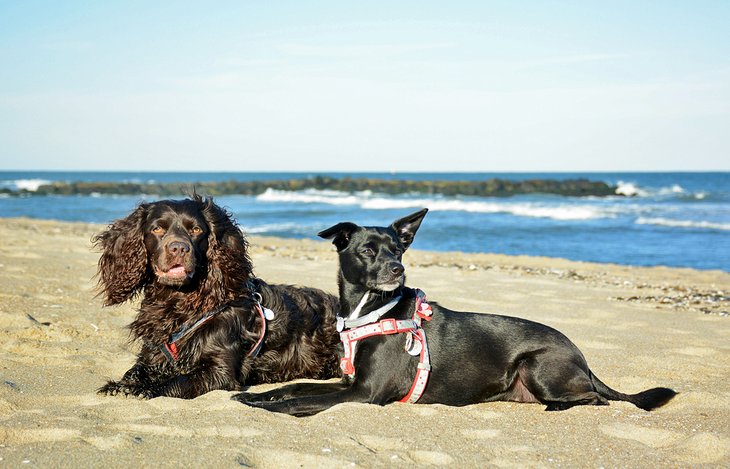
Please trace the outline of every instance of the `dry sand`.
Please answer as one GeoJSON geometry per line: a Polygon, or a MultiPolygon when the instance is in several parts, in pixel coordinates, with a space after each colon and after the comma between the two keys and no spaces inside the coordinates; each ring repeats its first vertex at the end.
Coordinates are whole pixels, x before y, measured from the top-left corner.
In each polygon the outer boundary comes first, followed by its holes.
{"type": "MultiPolygon", "coordinates": [[[[424,289],[431,298],[451,308],[516,315],[552,325],[567,334],[582,349],[595,373],[610,386],[629,393],[660,385],[674,388],[681,393],[665,407],[649,413],[621,401],[606,407],[579,407],[563,412],[544,412],[541,404],[487,403],[458,408],[435,405],[392,404],[384,407],[364,404],[342,404],[318,415],[300,419],[246,407],[229,400],[230,392],[216,391],[190,401],[167,398],[148,400],[99,396],[94,391],[109,378],[118,378],[133,363],[134,355],[125,327],[135,314],[135,304],[103,309],[92,291],[97,255],[90,248],[90,237],[102,226],[18,219],[0,219],[0,467],[359,467],[730,467],[730,274],[683,269],[639,268],[571,262],[555,259],[410,251],[406,257],[410,285],[424,289]]],[[[251,243],[257,274],[268,281],[306,284],[335,292],[336,256],[328,243],[253,237],[251,243]]]]}

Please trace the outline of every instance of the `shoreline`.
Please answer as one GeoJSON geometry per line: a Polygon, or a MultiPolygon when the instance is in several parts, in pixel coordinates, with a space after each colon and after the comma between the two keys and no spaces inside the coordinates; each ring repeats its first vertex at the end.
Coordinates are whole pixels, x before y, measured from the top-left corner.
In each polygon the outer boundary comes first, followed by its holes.
{"type": "MultiPolygon", "coordinates": [[[[642,266],[577,261],[561,258],[522,255],[518,256],[492,253],[472,253],[457,251],[427,251],[411,248],[403,256],[409,273],[415,268],[437,267],[471,271],[495,271],[514,275],[545,276],[576,282],[584,282],[590,285],[608,285],[628,287],[636,290],[636,294],[623,297],[615,297],[617,301],[643,302],[685,310],[697,310],[707,314],[714,314],[730,318],[730,272],[719,270],[703,270],[684,267],[642,266]],[[687,275],[693,278],[693,285],[681,285],[687,275]],[[651,277],[651,281],[645,280],[635,281],[636,277],[651,277]]],[[[328,253],[336,259],[336,253],[329,242],[304,239],[282,238],[256,235],[247,237],[253,250],[264,249],[274,257],[301,258],[317,261],[319,256],[303,255],[299,250],[303,248],[306,252],[328,253]]]]}
{"type": "MultiPolygon", "coordinates": [[[[579,261],[555,257],[450,251],[428,251],[411,248],[403,256],[410,273],[415,268],[437,267],[473,271],[496,271],[512,275],[543,276],[576,282],[583,282],[595,286],[602,285],[627,287],[635,293],[612,298],[617,301],[644,303],[681,310],[698,311],[723,317],[730,317],[730,272],[717,269],[697,269],[686,267],[648,266],[579,261]],[[692,285],[685,285],[687,276],[692,277],[692,285]]],[[[285,238],[261,235],[246,235],[252,253],[265,252],[273,257],[318,261],[321,257],[336,261],[336,253],[330,242],[303,238],[285,238]]],[[[13,218],[0,218],[0,223],[16,224],[65,225],[73,226],[72,232],[87,231],[92,234],[103,230],[107,225],[98,223],[74,222],[17,217],[13,218]]]]}
{"type": "MultiPolygon", "coordinates": [[[[91,251],[90,238],[106,225],[14,218],[0,219],[0,449],[0,466],[99,467],[206,465],[261,467],[525,467],[727,467],[730,463],[730,325],[722,312],[728,310],[727,292],[730,276],[727,272],[585,263],[548,258],[408,250],[404,258],[410,285],[424,289],[431,299],[450,308],[525,317],[560,329],[582,350],[595,374],[615,389],[631,394],[654,386],[668,386],[681,393],[669,404],[653,412],[644,412],[625,402],[612,402],[609,407],[578,407],[562,412],[544,412],[542,405],[499,402],[458,407],[410,404],[341,404],[315,416],[299,419],[244,406],[229,399],[231,392],[215,391],[190,401],[168,398],[144,400],[99,396],[94,391],[107,379],[120,377],[133,362],[137,344],[129,344],[127,326],[135,315],[136,302],[103,309],[93,290],[98,253],[91,251]],[[722,290],[720,301],[710,294],[722,290]]],[[[304,284],[336,293],[336,253],[329,242],[248,236],[256,274],[271,283],[304,284]]],[[[266,385],[252,388],[258,392],[278,385],[266,385]]]]}
{"type": "MultiPolygon", "coordinates": [[[[485,269],[513,264],[528,269],[532,259],[538,263],[548,261],[563,265],[572,270],[583,267],[587,270],[600,270],[601,265],[613,269],[639,271],[646,269],[650,270],[685,271],[691,273],[706,274],[706,281],[712,283],[713,278],[721,279],[726,275],[730,277],[730,271],[719,269],[703,269],[681,266],[653,265],[623,264],[612,262],[584,261],[558,257],[521,254],[505,254],[489,252],[454,251],[428,250],[412,248],[411,251],[416,251],[426,256],[453,255],[461,261],[453,266],[458,267],[477,265],[465,259],[473,257],[482,259],[482,266],[476,266],[485,269]]],[[[267,244],[266,240],[275,240],[277,244],[286,245],[291,242],[300,242],[306,244],[308,249],[320,250],[316,246],[320,244],[330,246],[329,242],[317,239],[305,238],[283,237],[247,233],[245,227],[241,227],[248,240],[259,240],[262,246],[267,244]],[[312,243],[310,247],[307,243],[312,243]]],[[[64,224],[85,226],[99,231],[105,228],[108,224],[104,223],[35,218],[23,216],[17,217],[0,217],[0,222],[47,223],[64,224]]],[[[419,265],[427,266],[431,264],[424,263],[419,265]]],[[[672,278],[668,274],[666,278],[672,278]]]]}

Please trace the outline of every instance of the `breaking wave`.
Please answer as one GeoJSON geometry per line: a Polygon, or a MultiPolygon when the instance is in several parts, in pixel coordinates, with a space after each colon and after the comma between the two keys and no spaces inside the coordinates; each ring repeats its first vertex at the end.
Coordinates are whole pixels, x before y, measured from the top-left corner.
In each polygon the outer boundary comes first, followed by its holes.
{"type": "Polygon", "coordinates": [[[679,184],[673,184],[665,187],[651,188],[643,187],[633,182],[618,181],[616,190],[616,194],[624,196],[634,197],[668,199],[697,200],[702,200],[707,198],[713,194],[701,190],[696,192],[688,191],[679,184]]]}
{"type": "Polygon", "coordinates": [[[717,230],[730,231],[730,223],[719,223],[703,221],[678,220],[663,218],[649,218],[641,217],[636,220],[636,224],[663,226],[677,228],[695,228],[717,230]]]}
{"type": "Polygon", "coordinates": [[[283,232],[287,232],[299,234],[309,234],[312,230],[300,223],[292,222],[284,222],[280,223],[271,223],[254,226],[246,226],[243,230],[245,233],[250,235],[283,232]]]}
{"type": "Polygon", "coordinates": [[[52,181],[44,179],[16,179],[14,180],[8,180],[0,181],[0,187],[10,189],[15,191],[24,190],[34,192],[38,190],[41,185],[51,184],[52,181]]]}
{"type": "Polygon", "coordinates": [[[596,206],[573,204],[559,204],[555,205],[523,202],[501,202],[457,199],[441,197],[427,198],[392,198],[374,194],[369,191],[351,194],[337,191],[307,190],[294,192],[267,189],[265,193],[257,196],[257,201],[297,203],[315,203],[335,205],[351,205],[366,209],[379,210],[417,208],[426,207],[433,211],[446,211],[484,213],[505,213],[523,217],[546,218],[557,220],[585,220],[603,218],[611,218],[615,216],[609,211],[596,206]]]}

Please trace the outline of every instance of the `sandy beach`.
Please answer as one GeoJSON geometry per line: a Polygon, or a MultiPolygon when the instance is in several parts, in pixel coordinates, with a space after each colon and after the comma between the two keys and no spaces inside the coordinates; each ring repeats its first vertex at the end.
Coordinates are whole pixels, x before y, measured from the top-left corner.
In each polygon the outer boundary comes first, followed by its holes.
{"type": "MultiPolygon", "coordinates": [[[[435,405],[392,404],[384,407],[364,404],[342,404],[313,417],[299,419],[246,407],[229,399],[231,392],[216,391],[190,401],[168,398],[145,400],[97,395],[95,390],[110,378],[117,378],[133,364],[135,345],[129,343],[126,327],[135,315],[135,304],[104,308],[94,294],[97,253],[91,249],[90,238],[104,226],[23,219],[0,219],[0,390],[0,467],[425,467],[730,467],[730,274],[718,271],[633,267],[573,262],[559,259],[410,251],[405,255],[409,284],[423,289],[431,298],[450,308],[518,316],[545,323],[562,331],[579,346],[597,376],[614,388],[631,394],[654,386],[668,386],[681,393],[665,407],[648,413],[622,401],[606,407],[577,407],[564,412],[545,412],[539,404],[487,403],[458,408],[435,405]]],[[[250,237],[256,275],[270,282],[305,284],[336,293],[336,255],[330,243],[250,237]]]]}

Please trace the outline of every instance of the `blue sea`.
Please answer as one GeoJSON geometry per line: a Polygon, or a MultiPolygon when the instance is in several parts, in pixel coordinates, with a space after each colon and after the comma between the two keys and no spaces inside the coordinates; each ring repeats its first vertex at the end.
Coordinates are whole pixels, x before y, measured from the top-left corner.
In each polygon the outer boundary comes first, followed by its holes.
{"type": "MultiPolygon", "coordinates": [[[[549,195],[529,195],[504,198],[409,194],[394,196],[370,192],[348,193],[312,190],[293,192],[270,190],[258,196],[222,196],[215,199],[231,211],[248,234],[315,239],[317,232],[340,221],[352,221],[362,225],[383,225],[423,207],[431,209],[417,236],[414,247],[422,250],[478,252],[559,257],[574,260],[648,266],[658,265],[730,271],[730,173],[381,173],[161,173],[89,172],[0,172],[0,187],[33,189],[50,181],[173,182],[185,183],[232,180],[272,180],[308,177],[318,175],[424,180],[480,180],[494,177],[513,180],[586,178],[618,185],[620,191],[633,197],[584,198],[549,195]]],[[[135,196],[0,196],[0,217],[21,217],[102,223],[106,224],[129,213],[139,202],[157,200],[157,196],[150,194],[135,196]]]]}

